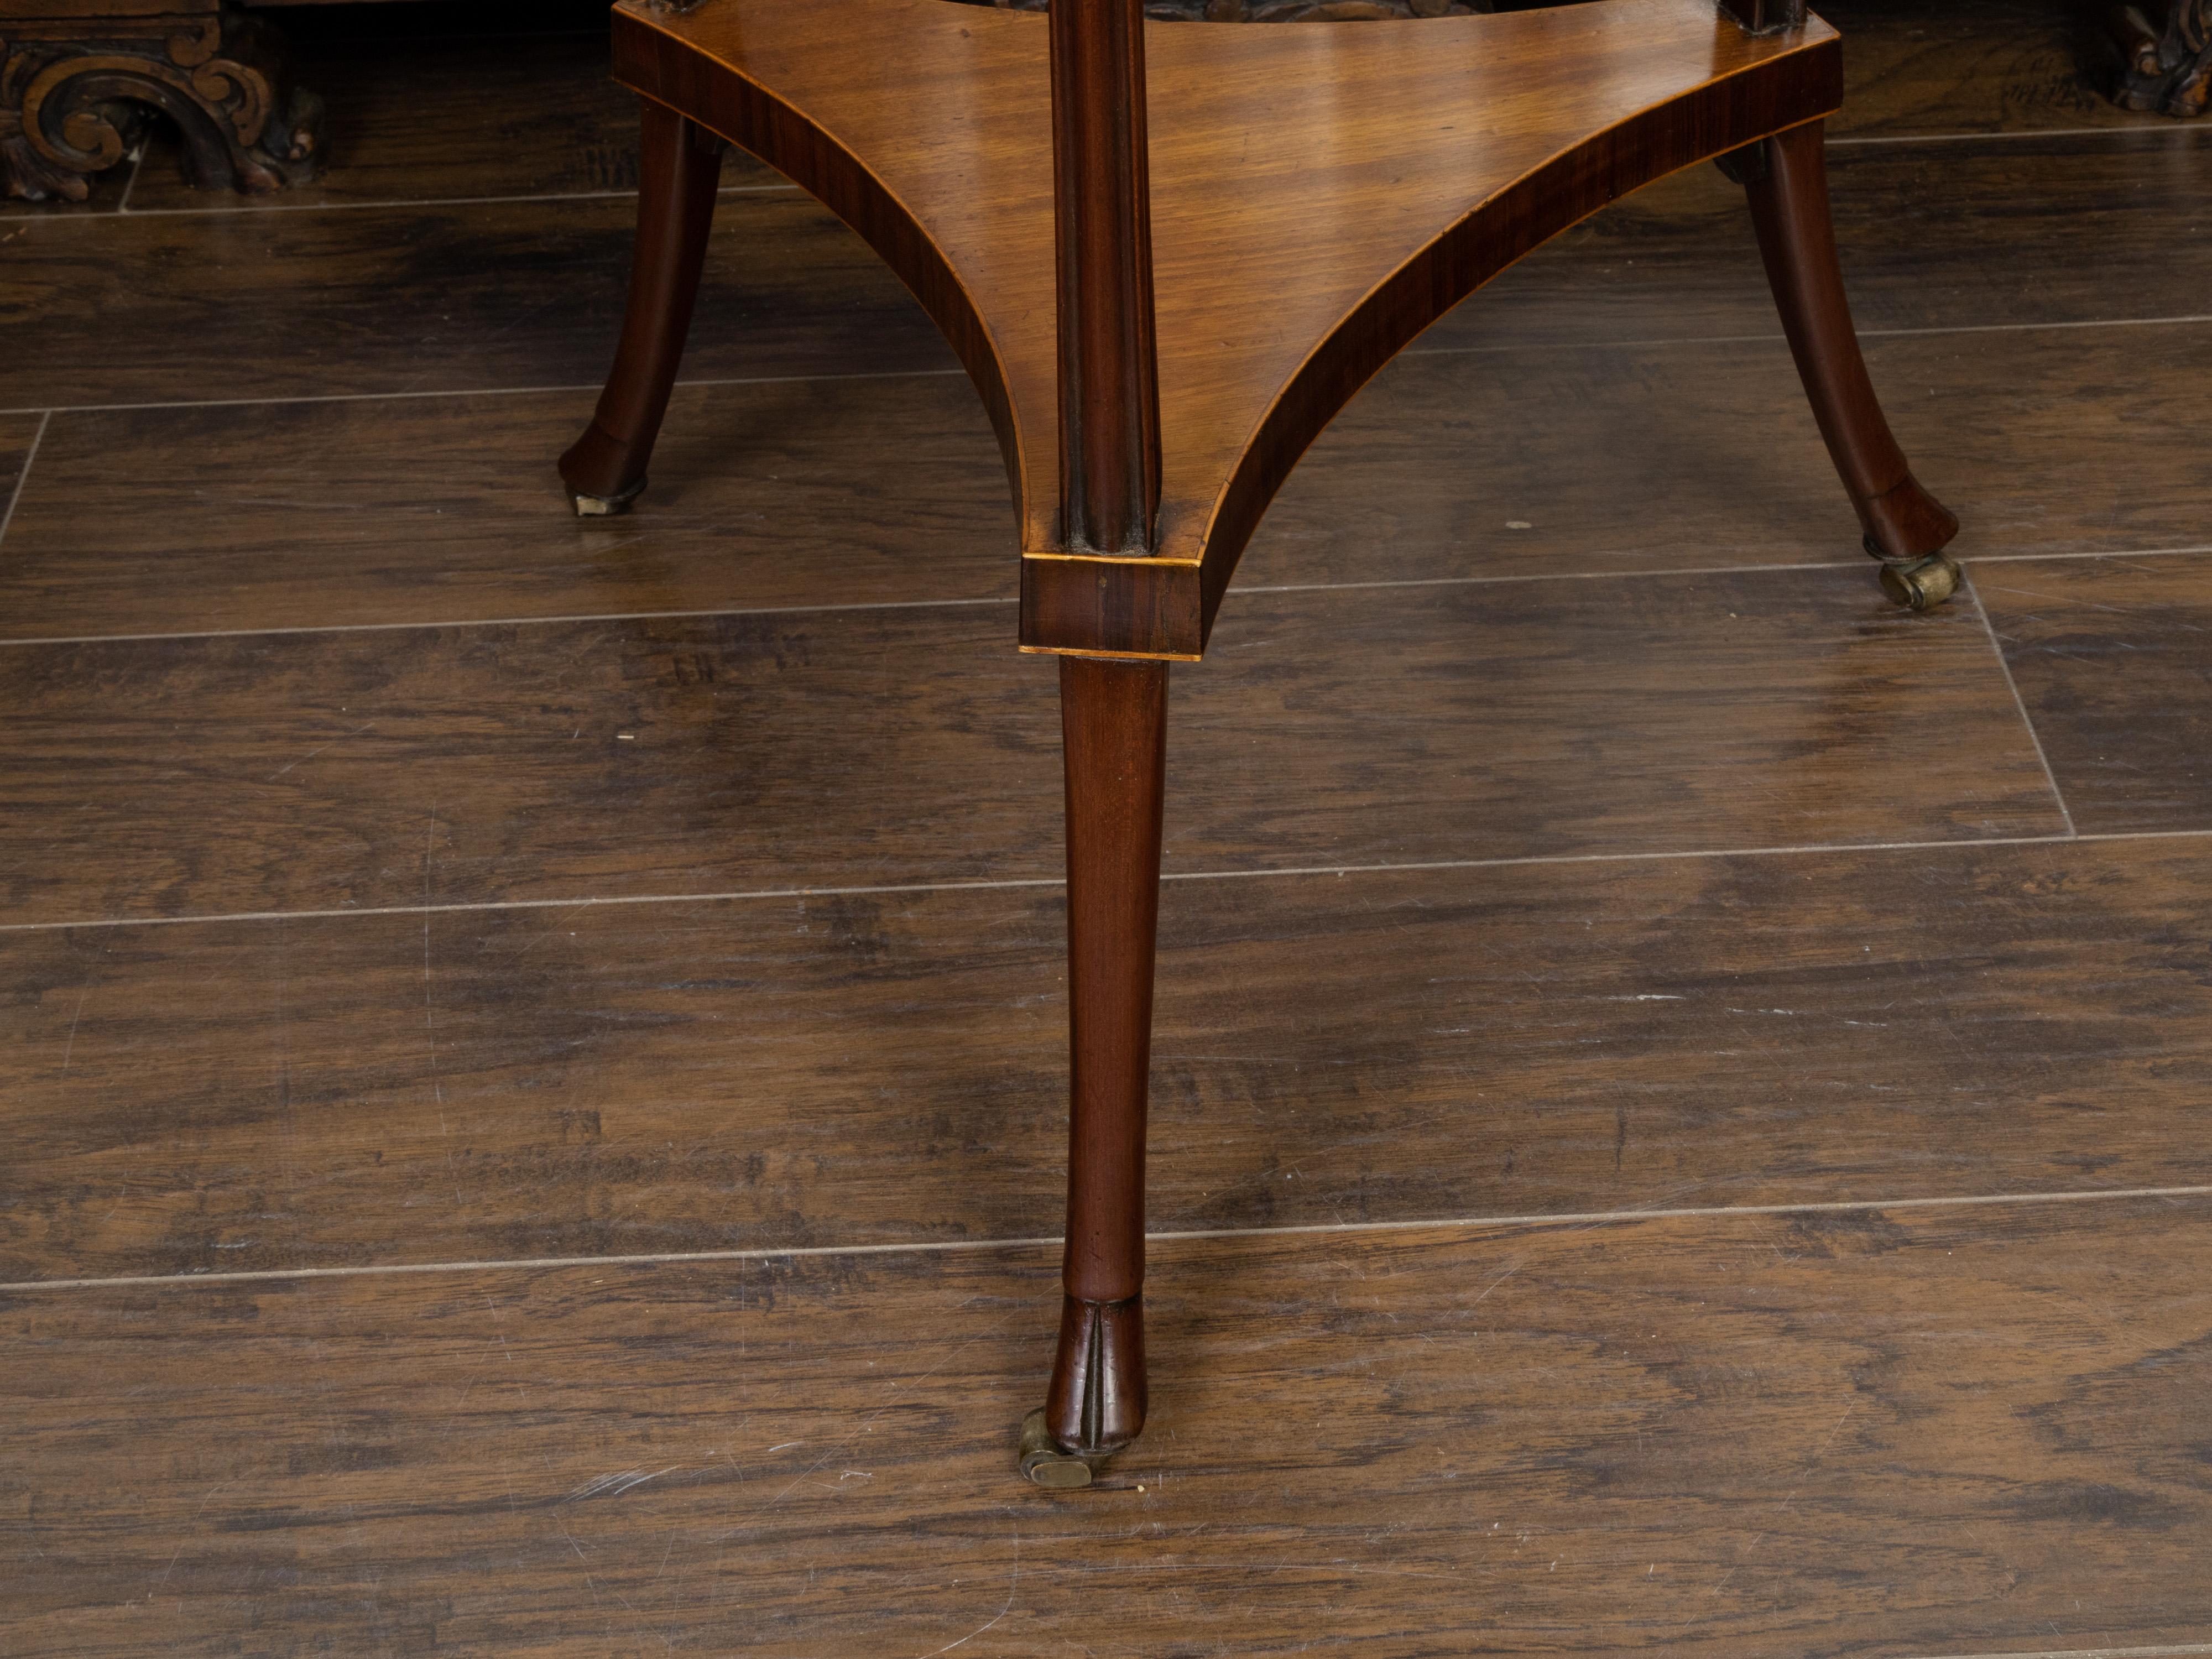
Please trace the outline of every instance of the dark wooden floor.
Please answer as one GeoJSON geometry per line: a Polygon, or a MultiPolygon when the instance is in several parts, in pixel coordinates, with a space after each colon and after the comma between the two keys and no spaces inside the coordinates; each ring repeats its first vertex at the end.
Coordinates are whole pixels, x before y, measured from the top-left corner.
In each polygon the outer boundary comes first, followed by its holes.
{"type": "Polygon", "coordinates": [[[2212,131],[2117,113],[2094,94],[2065,0],[1838,0],[1855,84],[1832,155],[1846,262],[1877,381],[1922,475],[1962,513],[1972,592],[1924,617],[1881,600],[1788,365],[1735,189],[1701,169],[1601,215],[1448,318],[1335,424],[1266,522],[1203,667],[1177,672],[1155,1101],[1154,1426],[1102,1491],[1054,1497],[1017,1483],[1012,1439],[1049,1357],[1064,1066],[1056,721],[1049,665],[1013,653],[1012,530],[986,420],[918,310],[835,222],[757,167],[732,173],[688,372],[644,510],[608,525],[565,518],[550,461],[586,415],[619,307],[635,158],[590,31],[363,40],[343,11],[298,23],[333,117],[328,179],[263,202],[194,195],[158,146],[79,210],[0,209],[0,1651],[10,1655],[1685,1655],[2212,1654],[2212,550],[2202,383],[2212,343],[2212,131]]]}

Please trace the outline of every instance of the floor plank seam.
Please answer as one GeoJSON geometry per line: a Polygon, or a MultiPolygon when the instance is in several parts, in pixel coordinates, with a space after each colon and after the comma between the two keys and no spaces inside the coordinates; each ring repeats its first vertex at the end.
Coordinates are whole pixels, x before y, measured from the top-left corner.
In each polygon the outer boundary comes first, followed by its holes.
{"type": "Polygon", "coordinates": [[[501,617],[179,631],[171,633],[31,637],[0,640],[0,647],[118,644],[287,635],[316,635],[455,629],[546,626],[614,622],[730,619],[756,617],[1017,605],[1018,596],[982,597],[774,606],[754,609],[714,609],[600,613],[569,613],[544,617],[519,616],[501,617]]]}
{"type": "MultiPolygon", "coordinates": [[[[791,899],[1064,888],[1064,877],[1041,877],[994,880],[789,887],[696,892],[453,902],[426,906],[415,904],[78,919],[0,924],[0,935],[83,930],[370,918],[652,905],[726,903],[791,899]]],[[[2212,828],[1879,842],[1843,842],[1565,854],[1536,854],[1497,858],[1162,872],[1162,883],[1273,879],[1605,864],[2097,844],[2212,838],[2212,828]]]]}
{"type": "MultiPolygon", "coordinates": [[[[47,411],[65,415],[191,409],[598,392],[604,382],[329,393],[301,393],[240,398],[34,404],[0,408],[0,416],[27,416],[47,411]]],[[[1534,352],[1610,351],[1746,343],[1786,344],[1786,336],[1771,333],[1577,341],[1526,341],[1477,345],[1411,348],[1392,360],[1534,352]]],[[[2212,324],[2212,313],[2157,316],[2063,319],[1856,331],[1862,339],[2130,327],[2192,326],[2212,324]]],[[[677,390],[732,386],[802,384],[959,376],[965,369],[955,367],[902,370],[678,379],[677,390]]]]}
{"type": "Polygon", "coordinates": [[[2186,1659],[2187,1656],[2212,1655],[2212,1643],[2153,1646],[2106,1647],[2082,1650],[2018,1651],[1915,1656],[1915,1659],[2186,1659]]]}
{"type": "Polygon", "coordinates": [[[1955,131],[1929,133],[1830,135],[1826,140],[1826,148],[1862,147],[2068,138],[2149,136],[2162,140],[2200,138],[2208,129],[2166,118],[2155,125],[2150,123],[2042,129],[2023,129],[1998,131],[1955,131]]]}
{"type": "Polygon", "coordinates": [[[2075,823],[2043,743],[2018,685],[1990,614],[1977,586],[1969,574],[1966,585],[1981,621],[2000,671],[2045,775],[2069,838],[2079,838],[2075,823]]]}
{"type": "MultiPolygon", "coordinates": [[[[2212,1185],[2008,1193],[1462,1217],[1181,1230],[1147,1230],[1147,1243],[1404,1233],[1418,1231],[1475,1232],[1588,1229],[1662,1221],[2129,1202],[2162,1200],[2175,1203],[2212,1198],[2212,1185]]],[[[0,1294],[118,1288],[228,1285],[345,1278],[427,1276],[592,1267],[665,1266],[1062,1249],[1064,1237],[1056,1235],[988,1239],[925,1240],[833,1245],[740,1248],[722,1250],[480,1259],[449,1261],[236,1270],[219,1273],[123,1275],[0,1282],[0,1294]]]]}
{"type": "MultiPolygon", "coordinates": [[[[309,624],[128,634],[0,637],[0,648],[70,646],[484,628],[514,628],[605,623],[743,618],[758,617],[1012,605],[1019,602],[1013,595],[879,601],[854,601],[792,605],[447,618],[337,624],[309,624]]],[[[1553,569],[1480,575],[1239,586],[1231,596],[1449,587],[1567,581],[1615,580],[1866,569],[1863,559],[1849,558],[1821,561],[1572,571],[1553,569]]],[[[2212,554],[2212,544],[2160,548],[2108,550],[1978,556],[1976,564],[2167,557],[2212,554]]]]}
{"type": "Polygon", "coordinates": [[[41,415],[30,442],[27,448],[3,510],[0,510],[0,545],[4,545],[5,538],[51,421],[50,411],[41,415]]]}
{"type": "MultiPolygon", "coordinates": [[[[296,394],[267,397],[54,405],[0,409],[0,416],[25,416],[44,412],[69,415],[351,403],[599,392],[605,382],[588,382],[453,389],[415,389],[371,392],[296,394]]],[[[964,369],[950,368],[777,375],[711,377],[678,380],[676,390],[742,386],[767,386],[934,378],[963,375],[964,369]]]]}
{"type": "MultiPolygon", "coordinates": [[[[607,190],[446,198],[399,198],[371,201],[264,202],[258,204],[131,209],[121,203],[104,218],[204,217],[377,210],[407,211],[447,207],[636,198],[636,189],[607,190]]],[[[776,184],[720,185],[717,196],[797,192],[797,185],[776,184]]],[[[131,183],[135,183],[137,171],[134,168],[131,183]]]]}
{"type": "MultiPolygon", "coordinates": [[[[1470,345],[1414,348],[1398,353],[1399,359],[1566,351],[1650,349],[1724,344],[1787,344],[1787,337],[1778,331],[1747,334],[1565,342],[1528,340],[1470,345]]],[[[2128,327],[2185,326],[2212,323],[2212,313],[2185,313],[2163,316],[2039,320],[2001,323],[1946,325],[1905,328],[1858,328],[1854,331],[1859,339],[1908,338],[1961,335],[2128,327]]]]}
{"type": "Polygon", "coordinates": [[[490,28],[432,33],[421,36],[371,33],[357,34],[334,33],[319,37],[318,46],[325,51],[331,47],[362,45],[380,46],[400,46],[435,49],[442,46],[490,40],[506,43],[608,38],[605,27],[580,27],[556,28],[490,28]]]}

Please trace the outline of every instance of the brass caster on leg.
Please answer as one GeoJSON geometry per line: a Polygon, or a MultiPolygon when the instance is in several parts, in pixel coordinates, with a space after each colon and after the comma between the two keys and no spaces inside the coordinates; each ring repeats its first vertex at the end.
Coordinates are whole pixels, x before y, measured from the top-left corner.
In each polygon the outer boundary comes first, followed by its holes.
{"type": "Polygon", "coordinates": [[[1947,602],[1956,592],[1963,577],[1959,565],[1946,554],[1939,552],[1917,561],[1884,562],[1879,578],[1885,593],[1897,605],[1917,611],[1929,611],[1947,602]]]}
{"type": "Polygon", "coordinates": [[[621,494],[614,495],[599,495],[572,490],[569,495],[574,514],[580,518],[610,516],[626,514],[645,487],[645,480],[640,480],[638,483],[621,494]]]}
{"type": "Polygon", "coordinates": [[[1022,1426],[1019,1456],[1021,1472],[1033,1485],[1050,1490],[1073,1490],[1091,1485],[1094,1472],[1092,1462],[1078,1455],[1062,1450],[1053,1439],[1047,1426],[1047,1413],[1041,1407],[1027,1414],[1022,1426]]]}
{"type": "Polygon", "coordinates": [[[1109,1304],[1064,1296],[1058,1347],[1046,1407],[1024,1419],[1021,1443],[1020,1465],[1025,1476],[1039,1486],[1066,1490],[1088,1486],[1106,1460],[1136,1440],[1144,1423],[1146,1403],[1141,1298],[1133,1297],[1109,1304]]]}

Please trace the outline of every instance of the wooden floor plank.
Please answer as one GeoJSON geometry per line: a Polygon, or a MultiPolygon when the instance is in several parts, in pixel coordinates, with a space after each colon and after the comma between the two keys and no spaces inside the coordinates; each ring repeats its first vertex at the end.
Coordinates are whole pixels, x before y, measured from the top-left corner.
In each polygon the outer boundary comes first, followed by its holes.
{"type": "MultiPolygon", "coordinates": [[[[1,752],[18,811],[0,827],[0,892],[15,922],[1058,876],[1060,866],[1057,717],[1050,659],[1015,655],[1001,605],[15,647],[0,654],[1,752]]],[[[1225,611],[1213,660],[1177,678],[1165,859],[1174,871],[2046,834],[2060,824],[2042,768],[1978,616],[1960,607],[1922,616],[1894,610],[1852,569],[1758,573],[1717,587],[1705,577],[1246,594],[1225,611]],[[1929,765],[1919,720],[1940,705],[1947,763],[1929,765]]]]}
{"type": "MultiPolygon", "coordinates": [[[[1403,357],[1385,371],[1310,452],[1264,521],[1237,580],[1240,585],[1678,568],[1859,558],[1857,533],[1784,346],[1779,342],[1403,357]]],[[[1958,512],[1964,526],[1953,550],[1962,559],[2197,545],[2209,539],[2198,503],[2212,489],[2193,430],[2198,341],[2212,338],[2205,324],[2158,328],[2033,331],[2007,336],[2000,351],[1978,335],[1877,339],[1867,343],[1869,366],[1917,474],[1958,512]],[[2202,479],[2204,488],[2144,489],[2145,478],[2202,479]]]]}
{"type": "Polygon", "coordinates": [[[473,1273],[8,1297],[1,1352],[13,1448],[0,1476],[16,1583],[0,1615],[10,1651],[100,1656],[302,1650],[598,1656],[688,1650],[787,1656],[1090,1651],[1231,1656],[1331,1649],[1381,1656],[1620,1651],[1774,1659],[2146,1646],[2212,1626],[2199,1376],[2212,1351],[2212,1233],[2202,1200],[1656,1221],[1604,1226],[1194,1241],[1161,1249],[1148,1286],[1155,1401],[1147,1437],[1100,1490],[1057,1496],[1024,1487],[1012,1473],[1013,1424],[1040,1392],[1055,1285],[1048,1251],[473,1273]]]}
{"type": "MultiPolygon", "coordinates": [[[[678,394],[646,500],[626,519],[580,524],[567,515],[550,463],[587,416],[590,392],[69,414],[54,417],[0,559],[0,639],[1007,597],[1014,577],[1014,528],[997,449],[964,377],[690,388],[678,394]]],[[[1317,443],[1262,525],[1238,586],[1571,574],[1858,560],[1857,533],[1784,346],[1777,343],[1407,357],[1389,368],[1317,443]]],[[[2025,332],[1996,353],[1977,335],[1872,341],[1871,366],[1917,472],[1962,514],[1961,557],[2136,550],[2193,544],[2205,536],[2197,491],[2143,489],[2142,479],[2202,471],[2192,423],[2208,324],[2129,330],[2025,332]]]]}
{"type": "Polygon", "coordinates": [[[647,504],[623,519],[576,520],[552,465],[591,417],[592,392],[136,410],[57,416],[0,562],[0,635],[16,638],[1012,598],[1018,579],[1014,519],[988,421],[963,376],[690,387],[676,394],[647,504]]]}
{"type": "Polygon", "coordinates": [[[137,163],[127,161],[88,180],[88,199],[80,203],[56,198],[34,202],[17,196],[0,194],[0,258],[19,243],[19,234],[25,222],[48,217],[85,217],[113,215],[122,205],[137,163]]]}
{"type": "MultiPolygon", "coordinates": [[[[2208,764],[2205,731],[2212,713],[2212,556],[2187,555],[2166,558],[1992,567],[1975,580],[2075,823],[2085,831],[2189,830],[2212,826],[2212,764],[2208,764]]],[[[2204,500],[2200,482],[2176,499],[2204,500]]]]}
{"type": "MultiPolygon", "coordinates": [[[[1063,921],[1054,890],[912,894],[0,934],[0,977],[17,990],[0,1021],[0,1280],[1053,1236],[1058,1230],[1066,1104],[1063,921]]],[[[2201,972],[2203,920],[2212,902],[2203,842],[2148,841],[1169,883],[1165,894],[1152,1116],[1151,1220],[1161,1231],[2206,1184],[2212,1158],[2197,1123],[2212,1080],[2212,995],[2201,972]]]]}
{"type": "MultiPolygon", "coordinates": [[[[57,216],[27,222],[10,257],[0,318],[26,348],[0,377],[0,406],[465,391],[598,384],[611,357],[629,261],[635,202],[617,198],[380,208],[340,212],[132,216],[114,222],[57,216]]],[[[809,199],[776,194],[728,196],[720,206],[685,372],[694,377],[872,372],[953,366],[952,355],[909,296],[857,240],[809,199]]]]}
{"type": "MultiPolygon", "coordinates": [[[[494,389],[596,382],[611,351],[627,267],[631,204],[620,199],[301,213],[27,220],[9,266],[12,303],[36,322],[0,387],[0,407],[219,398],[494,389]]],[[[2130,137],[2051,137],[1839,149],[1835,158],[1837,216],[1858,323],[1869,329],[1935,328],[2196,315],[2205,308],[2195,227],[2212,191],[2212,143],[2198,127],[2130,137]],[[2118,293],[2111,279],[2112,248],[2130,249],[2129,281],[2118,293]]],[[[1431,329],[1427,345],[1482,346],[1774,335],[1778,328],[1738,189],[1699,167],[1651,187],[1540,251],[1431,329]]],[[[732,196],[723,203],[685,372],[692,376],[865,372],[951,366],[950,354],[912,301],[859,241],[811,203],[793,196],[732,196]]]]}
{"type": "MultiPolygon", "coordinates": [[[[635,190],[637,178],[638,100],[611,79],[605,29],[532,35],[493,33],[449,39],[319,28],[295,9],[284,20],[295,37],[295,78],[324,98],[325,118],[323,169],[314,180],[263,197],[198,191],[188,184],[174,143],[156,143],[131,196],[130,210],[267,211],[374,203],[635,190]]],[[[740,153],[726,169],[725,185],[759,187],[785,183],[770,169],[740,153]]]]}
{"type": "Polygon", "coordinates": [[[0,416],[0,538],[3,538],[11,520],[10,513],[18,507],[27,482],[26,465],[31,461],[34,445],[42,447],[40,438],[46,422],[37,415],[27,416],[0,416]]]}
{"type": "MultiPolygon", "coordinates": [[[[2137,135],[1972,139],[1955,143],[1837,148],[1828,156],[1844,272],[1856,324],[1866,330],[1950,328],[2205,315],[2201,246],[2182,226],[2200,221],[2212,196],[2212,126],[2170,124],[2137,135]],[[2128,281],[2112,282],[2112,249],[2130,249],[2128,281]]],[[[1779,332],[1739,189],[1707,166],[1662,179],[1546,245],[1431,328],[1424,344],[1461,346],[1771,335],[1779,332]]]]}

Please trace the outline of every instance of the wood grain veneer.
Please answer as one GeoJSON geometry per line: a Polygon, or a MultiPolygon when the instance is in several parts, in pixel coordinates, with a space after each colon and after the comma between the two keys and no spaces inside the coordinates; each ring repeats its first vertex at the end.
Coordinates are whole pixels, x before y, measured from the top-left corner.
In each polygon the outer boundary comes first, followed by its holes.
{"type": "Polygon", "coordinates": [[[1778,36],[1748,36],[1704,0],[1647,0],[1381,27],[1319,23],[1288,29],[1147,26],[1152,211],[1159,356],[1160,519],[1146,558],[1067,549],[1061,534],[1049,163],[1044,24],[1028,14],[946,11],[933,0],[834,0],[844,11],[756,0],[678,15],[617,7],[614,48],[617,78],[704,123],[791,176],[853,225],[914,290],[960,355],[993,416],[1015,486],[1024,562],[1024,647],[1196,657],[1246,539],[1300,453],[1373,372],[1457,300],[1549,236],[1646,180],[1835,107],[1842,94],[1837,41],[1823,24],[1778,36]],[[837,20],[898,38],[900,52],[863,71],[817,44],[837,20]],[[1326,66],[1328,100],[1282,99],[1286,79],[1312,83],[1326,66]],[[1255,309],[1243,295],[1265,282],[1274,302],[1255,309]],[[1224,210],[1218,181],[1234,173],[1240,188],[1224,210]]]}

